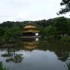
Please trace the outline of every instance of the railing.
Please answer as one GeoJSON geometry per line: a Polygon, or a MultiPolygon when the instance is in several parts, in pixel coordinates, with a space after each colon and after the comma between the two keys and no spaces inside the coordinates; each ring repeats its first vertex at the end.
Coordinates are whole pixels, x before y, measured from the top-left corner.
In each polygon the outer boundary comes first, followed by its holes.
{"type": "Polygon", "coordinates": [[[21,36],[21,38],[40,38],[42,36],[21,36]]]}

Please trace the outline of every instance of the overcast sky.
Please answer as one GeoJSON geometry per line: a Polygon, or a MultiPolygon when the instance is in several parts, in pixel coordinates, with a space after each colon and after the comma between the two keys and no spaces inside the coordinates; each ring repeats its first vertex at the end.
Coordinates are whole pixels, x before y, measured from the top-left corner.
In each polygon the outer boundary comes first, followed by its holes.
{"type": "MultiPolygon", "coordinates": [[[[60,4],[61,0],[0,0],[0,22],[9,21],[22,21],[31,20],[35,20],[48,19],[57,17],[57,14],[56,14],[60,9],[61,8],[60,4]]],[[[68,14],[64,15],[67,16],[68,16],[68,14]]]]}

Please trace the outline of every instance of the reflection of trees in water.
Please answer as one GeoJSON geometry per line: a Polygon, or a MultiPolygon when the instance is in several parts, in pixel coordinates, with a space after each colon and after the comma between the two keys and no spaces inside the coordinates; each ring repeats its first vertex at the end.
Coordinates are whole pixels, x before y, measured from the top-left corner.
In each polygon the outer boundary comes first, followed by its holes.
{"type": "Polygon", "coordinates": [[[69,56],[66,62],[68,69],[69,70],[70,70],[70,53],[69,51],[69,56]]]}
{"type": "MultiPolygon", "coordinates": [[[[17,48],[20,50],[21,49],[31,51],[32,50],[36,50],[34,49],[38,50],[36,49],[46,51],[48,50],[54,52],[57,56],[58,60],[63,61],[61,62],[66,62],[70,56],[70,45],[69,47],[66,43],[66,45],[62,43],[56,41],[54,42],[49,42],[46,40],[47,41],[41,40],[40,41],[30,40],[30,41],[28,40],[22,42],[22,47],[17,48]]],[[[23,58],[22,54],[16,54],[16,50],[17,52],[16,48],[7,48],[6,50],[8,51],[4,54],[2,54],[2,57],[7,57],[6,62],[7,62],[10,63],[8,62],[21,63],[23,59],[23,58]]],[[[70,64],[67,65],[69,70],[70,70],[70,64]]],[[[69,60],[70,60],[70,59],[69,58],[69,60]]]]}
{"type": "Polygon", "coordinates": [[[5,48],[6,51],[5,54],[0,55],[3,57],[12,57],[13,55],[12,51],[13,52],[15,52],[13,48],[5,48]]]}
{"type": "Polygon", "coordinates": [[[67,60],[69,56],[69,52],[66,51],[62,52],[64,51],[60,51],[56,52],[57,55],[59,60],[64,61],[66,61],[67,60]]]}
{"type": "Polygon", "coordinates": [[[21,63],[23,58],[21,54],[15,54],[15,56],[5,60],[7,61],[5,62],[10,62],[21,63]]]}
{"type": "Polygon", "coordinates": [[[55,42],[42,41],[39,43],[39,47],[36,49],[45,50],[45,51],[48,50],[55,52],[55,53],[58,57],[58,59],[62,61],[66,61],[68,59],[70,51],[70,46],[66,44],[66,45],[62,43],[58,42],[55,41],[55,42]]]}
{"type": "Polygon", "coordinates": [[[12,62],[17,63],[21,63],[21,62],[23,59],[22,54],[18,54],[14,53],[16,52],[15,48],[7,48],[7,52],[6,53],[1,55],[3,57],[7,57],[6,62],[12,62]]]}
{"type": "Polygon", "coordinates": [[[70,63],[67,64],[68,70],[70,70],[70,63]]]}
{"type": "MultiPolygon", "coordinates": [[[[53,41],[53,42],[49,42],[46,40],[45,42],[44,40],[35,41],[35,39],[30,40],[28,39],[28,40],[25,39],[24,41],[22,42],[22,47],[18,48],[18,49],[28,50],[28,51],[35,50],[35,49],[44,50],[44,51],[49,50],[55,52],[55,54],[57,55],[59,61],[60,60],[63,61],[63,62],[67,60],[69,56],[69,53],[70,53],[70,46],[68,46],[67,44],[66,45],[62,43],[56,41],[55,42],[53,41]],[[25,41],[25,40],[27,40],[25,41]]],[[[7,53],[4,54],[2,54],[3,57],[10,57],[6,60],[6,62],[9,62],[11,61],[17,63],[21,62],[23,58],[22,55],[19,54],[15,54],[16,48],[15,49],[13,48],[13,49],[9,48],[7,49],[7,53]]]]}
{"type": "Polygon", "coordinates": [[[27,41],[27,38],[25,42],[25,40],[23,41],[24,49],[26,50],[30,49],[29,50],[33,49],[31,50],[35,49],[44,50],[44,51],[49,50],[55,52],[56,56],[57,54],[58,60],[64,61],[63,62],[67,60],[69,56],[70,48],[70,46],[68,44],[62,43],[58,41],[52,41],[48,42],[46,39],[46,41],[42,40],[40,40],[37,42],[34,41],[36,40],[30,40],[28,39],[27,41]]]}
{"type": "Polygon", "coordinates": [[[47,50],[49,50],[55,52],[55,53],[57,56],[58,60],[62,60],[60,61],[65,62],[68,68],[68,70],[70,70],[70,45],[68,44],[66,44],[58,42],[55,41],[55,42],[42,41],[37,45],[39,45],[38,49],[46,51],[47,50]],[[68,64],[67,62],[68,59],[68,64]]]}

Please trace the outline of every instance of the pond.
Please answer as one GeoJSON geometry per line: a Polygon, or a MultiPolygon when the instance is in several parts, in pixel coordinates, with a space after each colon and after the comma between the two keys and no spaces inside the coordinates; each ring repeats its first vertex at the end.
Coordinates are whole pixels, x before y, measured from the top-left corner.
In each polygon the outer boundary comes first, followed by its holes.
{"type": "Polygon", "coordinates": [[[46,41],[40,40],[37,38],[35,39],[25,39],[22,41],[22,45],[20,47],[16,48],[1,48],[0,51],[0,61],[3,62],[4,66],[5,66],[10,70],[68,70],[67,64],[70,62],[70,47],[68,46],[63,45],[58,43],[58,46],[56,43],[52,44],[54,43],[49,43],[46,41]]]}

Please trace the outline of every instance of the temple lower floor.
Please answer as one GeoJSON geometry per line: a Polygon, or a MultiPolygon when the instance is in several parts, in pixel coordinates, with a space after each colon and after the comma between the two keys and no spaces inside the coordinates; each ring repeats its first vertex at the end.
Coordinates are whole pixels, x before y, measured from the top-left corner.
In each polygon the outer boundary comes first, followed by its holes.
{"type": "Polygon", "coordinates": [[[34,36],[38,35],[38,33],[30,32],[26,32],[21,34],[24,36],[34,36]]]}

